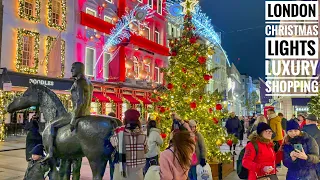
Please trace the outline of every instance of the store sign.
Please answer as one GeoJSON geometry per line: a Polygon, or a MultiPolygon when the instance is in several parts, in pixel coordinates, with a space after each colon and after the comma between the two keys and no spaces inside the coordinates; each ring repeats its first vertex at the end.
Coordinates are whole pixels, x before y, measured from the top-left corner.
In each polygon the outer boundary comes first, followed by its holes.
{"type": "Polygon", "coordinates": [[[40,84],[46,86],[54,86],[54,81],[45,80],[33,79],[29,79],[29,83],[36,84],[40,84]]]}

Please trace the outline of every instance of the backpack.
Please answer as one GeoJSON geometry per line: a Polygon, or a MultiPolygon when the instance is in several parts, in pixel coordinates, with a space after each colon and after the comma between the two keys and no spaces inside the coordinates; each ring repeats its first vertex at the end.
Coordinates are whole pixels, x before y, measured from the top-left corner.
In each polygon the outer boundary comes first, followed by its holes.
{"type": "MultiPolygon", "coordinates": [[[[244,166],[243,168],[242,161],[242,160],[244,156],[245,152],[245,148],[243,148],[240,153],[239,156],[238,160],[237,161],[237,173],[239,178],[242,179],[248,179],[248,175],[249,173],[248,168],[247,170],[244,166]]],[[[253,145],[256,152],[256,156],[258,152],[258,145],[259,144],[255,143],[252,142],[253,145]]]]}

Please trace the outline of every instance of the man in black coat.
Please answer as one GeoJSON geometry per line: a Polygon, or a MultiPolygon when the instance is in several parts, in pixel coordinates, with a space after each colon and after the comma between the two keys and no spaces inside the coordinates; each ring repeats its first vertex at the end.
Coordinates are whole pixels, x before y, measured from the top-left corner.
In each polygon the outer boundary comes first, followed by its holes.
{"type": "Polygon", "coordinates": [[[31,157],[31,152],[33,148],[39,144],[42,144],[42,137],[39,132],[39,127],[38,123],[36,119],[32,119],[26,126],[25,129],[28,131],[26,139],[26,148],[25,152],[26,156],[26,160],[29,161],[31,157]]]}
{"type": "MultiPolygon", "coordinates": [[[[242,128],[241,123],[238,118],[233,111],[232,113],[231,111],[231,114],[229,118],[226,122],[225,128],[226,126],[227,132],[228,134],[232,134],[236,137],[239,138],[239,131],[240,133],[242,128]]],[[[236,155],[235,150],[236,144],[233,144],[233,150],[234,150],[233,154],[236,155]]],[[[230,145],[230,150],[231,152],[232,148],[230,145]]]]}

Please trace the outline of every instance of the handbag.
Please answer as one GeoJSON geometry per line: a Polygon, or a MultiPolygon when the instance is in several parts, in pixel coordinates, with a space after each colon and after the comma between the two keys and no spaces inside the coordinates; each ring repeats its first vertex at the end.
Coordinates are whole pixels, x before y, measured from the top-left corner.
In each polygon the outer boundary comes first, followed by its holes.
{"type": "Polygon", "coordinates": [[[207,162],[206,164],[203,168],[200,164],[198,166],[197,164],[196,170],[197,176],[197,180],[213,180],[212,175],[211,169],[209,164],[207,162]]]}

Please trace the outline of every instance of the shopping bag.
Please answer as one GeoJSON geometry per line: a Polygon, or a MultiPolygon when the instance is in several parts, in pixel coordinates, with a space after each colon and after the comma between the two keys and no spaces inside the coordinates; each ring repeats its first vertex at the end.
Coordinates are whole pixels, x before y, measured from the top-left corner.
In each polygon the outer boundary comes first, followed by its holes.
{"type": "Polygon", "coordinates": [[[197,176],[197,180],[213,180],[212,175],[211,169],[209,164],[207,163],[203,168],[199,163],[199,166],[198,164],[196,168],[197,176]]]}
{"type": "Polygon", "coordinates": [[[156,165],[152,165],[154,166],[150,166],[146,174],[145,175],[144,180],[160,180],[160,166],[156,165]]]}

